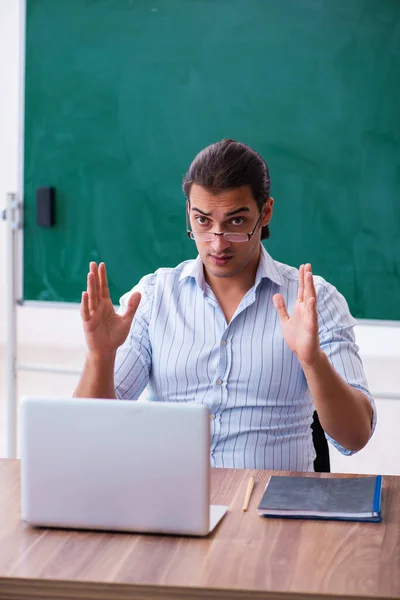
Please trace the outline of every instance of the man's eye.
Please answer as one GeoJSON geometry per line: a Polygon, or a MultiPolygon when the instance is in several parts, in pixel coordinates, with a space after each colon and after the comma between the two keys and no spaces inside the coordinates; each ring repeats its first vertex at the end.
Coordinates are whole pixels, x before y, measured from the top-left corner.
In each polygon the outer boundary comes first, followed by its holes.
{"type": "Polygon", "coordinates": [[[199,225],[206,225],[208,222],[208,218],[203,216],[200,216],[196,217],[196,220],[199,225]]]}
{"type": "Polygon", "coordinates": [[[236,217],[231,220],[232,224],[237,226],[241,225],[245,222],[244,218],[240,217],[236,217]]]}

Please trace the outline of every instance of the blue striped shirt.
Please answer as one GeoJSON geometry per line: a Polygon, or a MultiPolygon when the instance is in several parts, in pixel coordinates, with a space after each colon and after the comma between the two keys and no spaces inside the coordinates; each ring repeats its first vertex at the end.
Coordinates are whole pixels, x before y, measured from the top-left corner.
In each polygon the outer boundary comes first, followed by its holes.
{"type": "MultiPolygon", "coordinates": [[[[314,407],[305,376],[296,357],[285,344],[276,310],[272,300],[274,293],[282,293],[290,315],[296,300],[298,287],[298,270],[273,260],[263,246],[254,286],[246,293],[228,324],[215,296],[205,280],[201,258],[186,261],[174,268],[163,268],[143,278],[135,288],[121,298],[120,312],[124,312],[128,298],[133,291],[140,290],[142,298],[126,342],[118,349],[115,370],[115,386],[117,397],[136,400],[147,385],[149,401],[197,402],[207,405],[211,414],[211,465],[218,467],[312,471],[315,456],[311,427],[314,407]]],[[[330,284],[320,277],[314,276],[317,295],[320,345],[334,367],[347,383],[365,393],[373,406],[373,429],[376,421],[375,405],[369,391],[353,333],[354,319],[343,296],[330,284]]],[[[330,441],[344,454],[352,453],[327,436],[330,441]]]]}

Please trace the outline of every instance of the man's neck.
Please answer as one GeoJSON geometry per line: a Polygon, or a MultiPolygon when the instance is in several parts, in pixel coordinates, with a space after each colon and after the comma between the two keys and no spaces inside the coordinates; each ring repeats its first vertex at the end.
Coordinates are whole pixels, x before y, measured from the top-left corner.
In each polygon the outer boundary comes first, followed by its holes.
{"type": "Polygon", "coordinates": [[[248,264],[244,270],[236,275],[228,277],[217,277],[208,272],[204,267],[204,275],[206,281],[217,297],[225,296],[230,297],[235,296],[239,296],[243,297],[254,285],[261,253],[260,251],[259,257],[252,264],[248,264]]]}

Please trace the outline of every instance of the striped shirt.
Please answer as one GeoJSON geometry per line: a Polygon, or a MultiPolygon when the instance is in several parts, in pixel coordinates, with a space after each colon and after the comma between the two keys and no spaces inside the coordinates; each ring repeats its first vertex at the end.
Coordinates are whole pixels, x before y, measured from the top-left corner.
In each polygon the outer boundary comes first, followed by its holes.
{"type": "MultiPolygon", "coordinates": [[[[136,401],[146,386],[149,401],[197,402],[207,405],[211,414],[211,466],[220,467],[312,471],[315,455],[311,426],[314,408],[307,382],[296,356],[284,342],[278,317],[272,299],[275,293],[282,293],[290,315],[296,300],[298,287],[298,270],[273,260],[263,246],[254,285],[245,295],[228,324],[211,287],[206,283],[200,257],[182,263],[175,268],[163,268],[143,278],[135,288],[121,298],[120,312],[124,312],[128,298],[133,291],[141,291],[142,298],[126,342],[118,349],[114,377],[117,397],[136,401]]],[[[367,395],[373,408],[373,429],[376,421],[375,405],[368,389],[353,331],[356,322],[350,313],[345,299],[333,286],[320,277],[313,276],[316,287],[320,345],[335,369],[347,383],[367,395]]],[[[328,440],[344,454],[353,454],[328,436],[328,440]]]]}

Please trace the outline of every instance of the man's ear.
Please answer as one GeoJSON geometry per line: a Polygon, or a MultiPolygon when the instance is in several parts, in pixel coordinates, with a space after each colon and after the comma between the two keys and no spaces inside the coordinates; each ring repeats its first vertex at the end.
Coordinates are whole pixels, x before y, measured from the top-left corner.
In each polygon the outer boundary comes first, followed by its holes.
{"type": "Polygon", "coordinates": [[[273,211],[274,199],[271,197],[269,197],[263,208],[263,215],[261,221],[263,227],[264,227],[269,224],[270,220],[271,220],[273,211]]]}
{"type": "Polygon", "coordinates": [[[186,204],[186,225],[188,230],[189,230],[190,224],[190,203],[189,199],[187,199],[186,204]]]}

